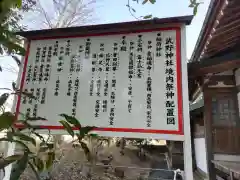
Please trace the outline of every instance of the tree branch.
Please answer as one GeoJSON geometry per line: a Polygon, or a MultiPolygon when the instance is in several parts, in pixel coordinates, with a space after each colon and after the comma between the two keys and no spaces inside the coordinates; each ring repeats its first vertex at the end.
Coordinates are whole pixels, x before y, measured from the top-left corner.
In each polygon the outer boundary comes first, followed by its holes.
{"type": "Polygon", "coordinates": [[[40,2],[40,0],[38,0],[38,2],[37,6],[39,6],[40,12],[44,17],[48,26],[50,27],[48,28],[53,28],[51,21],[47,13],[43,7],[42,6],[40,2]]]}
{"type": "Polygon", "coordinates": [[[135,16],[134,12],[133,14],[133,9],[131,5],[130,4],[130,0],[128,0],[127,6],[130,13],[135,19],[139,20],[140,18],[135,16]]]}

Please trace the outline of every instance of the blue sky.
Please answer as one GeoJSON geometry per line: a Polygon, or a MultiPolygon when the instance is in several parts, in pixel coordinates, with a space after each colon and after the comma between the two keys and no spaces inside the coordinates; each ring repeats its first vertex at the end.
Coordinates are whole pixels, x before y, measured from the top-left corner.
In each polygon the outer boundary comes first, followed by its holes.
{"type": "MultiPolygon", "coordinates": [[[[131,4],[136,10],[136,16],[143,16],[148,14],[152,14],[155,17],[159,18],[176,16],[191,15],[192,13],[192,9],[188,7],[189,3],[189,0],[156,0],[156,4],[152,5],[148,3],[144,5],[139,4],[139,5],[133,2],[131,4]]],[[[97,18],[94,24],[101,23],[108,23],[128,21],[137,20],[132,16],[131,16],[126,6],[127,0],[96,0],[97,2],[95,6],[95,10],[97,18]]],[[[187,58],[190,58],[196,42],[204,20],[208,7],[210,0],[201,0],[205,3],[200,6],[197,14],[194,18],[191,25],[187,27],[187,58]]],[[[15,73],[5,71],[1,73],[0,80],[0,87],[11,87],[11,82],[16,80],[17,74],[15,73]]],[[[14,61],[9,58],[0,58],[0,63],[2,66],[9,67],[9,64],[16,67],[14,61]]],[[[0,90],[0,95],[2,92],[0,90]]],[[[143,0],[139,0],[140,2],[143,0]]]]}

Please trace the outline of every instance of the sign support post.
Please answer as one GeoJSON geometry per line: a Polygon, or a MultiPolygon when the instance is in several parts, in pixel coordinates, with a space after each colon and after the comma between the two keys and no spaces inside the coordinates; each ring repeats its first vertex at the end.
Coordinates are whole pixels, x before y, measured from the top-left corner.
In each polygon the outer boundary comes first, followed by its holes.
{"type": "Polygon", "coordinates": [[[184,137],[185,137],[183,142],[184,154],[184,165],[185,179],[188,180],[193,180],[193,176],[192,157],[191,136],[190,124],[189,105],[188,86],[187,61],[186,56],[187,58],[186,51],[186,27],[184,26],[182,26],[181,31],[181,44],[182,72],[182,87],[184,87],[182,91],[183,91],[183,109],[184,129],[184,137]]]}

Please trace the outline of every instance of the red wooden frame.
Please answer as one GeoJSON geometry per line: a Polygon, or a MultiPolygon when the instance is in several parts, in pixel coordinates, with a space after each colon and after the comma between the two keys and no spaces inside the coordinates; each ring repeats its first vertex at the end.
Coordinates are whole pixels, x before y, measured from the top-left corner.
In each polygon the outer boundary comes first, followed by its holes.
{"type": "MultiPolygon", "coordinates": [[[[175,30],[176,32],[176,59],[177,85],[178,107],[178,130],[170,130],[148,129],[144,129],[122,128],[113,128],[105,127],[97,128],[94,130],[99,131],[124,132],[128,132],[149,133],[164,134],[183,135],[183,121],[182,88],[182,80],[181,59],[181,31],[180,27],[170,27],[166,28],[159,28],[144,30],[128,31],[124,31],[115,33],[108,33],[90,34],[82,35],[76,36],[78,35],[70,36],[71,35],[65,36],[43,37],[40,38],[36,37],[29,39],[23,68],[22,75],[20,83],[20,91],[22,91],[24,84],[26,73],[27,66],[28,62],[28,57],[30,52],[30,48],[31,40],[38,40],[55,39],[84,37],[103,36],[112,35],[123,34],[138,33],[145,32],[162,31],[175,30]]],[[[54,130],[60,130],[65,128],[62,126],[44,126],[44,125],[40,128],[54,130]]],[[[17,118],[20,110],[21,100],[21,95],[19,95],[18,98],[16,106],[16,118],[17,118]]],[[[23,125],[16,124],[16,127],[20,128],[23,125]]],[[[77,130],[77,127],[72,129],[77,130]]]]}

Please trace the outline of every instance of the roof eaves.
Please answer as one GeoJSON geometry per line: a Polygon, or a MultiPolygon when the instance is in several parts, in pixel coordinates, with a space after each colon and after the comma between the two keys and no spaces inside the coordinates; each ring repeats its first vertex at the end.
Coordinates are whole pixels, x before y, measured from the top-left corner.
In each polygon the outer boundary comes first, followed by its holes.
{"type": "Polygon", "coordinates": [[[16,34],[21,36],[27,38],[44,34],[44,33],[49,34],[54,34],[58,33],[60,34],[79,31],[83,31],[85,32],[93,30],[95,31],[99,30],[114,29],[119,28],[124,26],[125,27],[129,26],[129,28],[137,26],[139,26],[140,29],[142,25],[154,25],[169,24],[180,23],[188,25],[191,24],[193,17],[194,16],[190,15],[188,16],[169,17],[167,18],[154,18],[150,20],[133,21],[129,22],[114,23],[108,24],[103,24],[93,25],[74,27],[60,28],[50,29],[36,30],[30,31],[26,31],[16,32],[16,34]]]}
{"type": "Polygon", "coordinates": [[[207,13],[205,17],[203,25],[199,34],[198,39],[195,45],[192,55],[190,59],[190,61],[198,61],[199,58],[202,51],[203,47],[201,47],[202,43],[205,43],[203,42],[204,40],[204,36],[206,32],[210,26],[209,21],[210,23],[211,18],[214,18],[214,15],[219,11],[215,10],[214,12],[214,8],[216,8],[216,3],[220,1],[218,0],[211,0],[207,13]]]}

